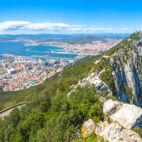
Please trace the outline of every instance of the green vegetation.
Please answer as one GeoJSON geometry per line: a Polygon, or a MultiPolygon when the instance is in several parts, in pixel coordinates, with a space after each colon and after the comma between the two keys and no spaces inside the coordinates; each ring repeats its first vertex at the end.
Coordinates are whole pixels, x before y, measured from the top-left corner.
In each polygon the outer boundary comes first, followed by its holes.
{"type": "Polygon", "coordinates": [[[94,134],[92,134],[92,135],[84,139],[73,140],[72,142],[105,142],[102,138],[94,134]]]}
{"type": "MultiPolygon", "coordinates": [[[[76,132],[80,132],[81,127],[82,123],[90,118],[93,119],[96,123],[104,119],[103,117],[102,106],[98,100],[102,95],[104,98],[104,94],[97,93],[94,86],[87,86],[83,88],[77,88],[67,99],[67,93],[71,90],[71,86],[78,83],[78,81],[85,77],[93,67],[95,72],[102,71],[101,75],[101,79],[106,83],[113,93],[115,88],[113,75],[112,74],[112,70],[109,64],[109,59],[98,56],[94,57],[90,56],[78,61],[73,65],[67,66],[62,72],[57,74],[51,78],[46,80],[43,84],[36,86],[26,90],[15,92],[0,92],[1,97],[0,104],[0,109],[5,108],[17,103],[22,102],[29,102],[26,107],[25,107],[20,110],[16,109],[8,116],[4,120],[0,120],[0,142],[72,142],[83,142],[104,141],[95,135],[95,134],[85,139],[77,139],[76,132]],[[93,63],[98,59],[101,61],[96,65],[93,63]]],[[[124,41],[113,48],[104,55],[112,55],[116,51],[126,46],[131,47],[132,40],[129,44],[128,40],[124,40],[124,41]]],[[[130,37],[135,39],[139,38],[136,33],[130,37]]],[[[125,87],[125,91],[129,94],[129,89],[125,87]]],[[[141,136],[141,130],[139,130],[140,134],[141,136]]]]}
{"type": "Polygon", "coordinates": [[[139,134],[139,135],[142,139],[142,129],[138,128],[133,128],[133,132],[134,131],[139,134]]]}
{"type": "Polygon", "coordinates": [[[115,92],[115,86],[114,79],[112,73],[112,67],[110,66],[109,59],[105,58],[102,58],[100,63],[98,65],[99,70],[101,68],[102,68],[102,72],[100,76],[100,79],[105,82],[113,93],[115,92]]]}
{"type": "Polygon", "coordinates": [[[109,59],[107,59],[103,57],[101,58],[99,63],[94,65],[93,68],[94,68],[94,72],[99,72],[103,70],[103,69],[107,69],[110,68],[109,63],[109,59]]]}
{"type": "Polygon", "coordinates": [[[130,102],[131,102],[133,98],[133,95],[131,87],[130,89],[125,83],[124,85],[124,89],[127,95],[129,103],[130,102]]]}
{"type": "Polygon", "coordinates": [[[1,94],[4,102],[0,102],[1,109],[15,103],[26,101],[30,101],[25,108],[24,107],[21,111],[17,109],[13,111],[10,115],[3,120],[0,121],[0,141],[3,142],[47,142],[65,141],[65,142],[73,140],[75,137],[75,133],[80,130],[81,126],[86,119],[92,118],[96,122],[103,120],[103,116],[102,109],[101,105],[98,100],[101,95],[102,94],[98,94],[93,86],[92,87],[78,88],[68,99],[66,95],[70,90],[70,86],[77,83],[81,79],[88,74],[91,69],[93,65],[95,60],[100,57],[88,57],[84,59],[77,62],[76,64],[66,67],[62,73],[60,73],[53,77],[49,79],[43,84],[29,89],[25,91],[15,92],[12,94],[10,92],[6,92],[6,94],[1,94]],[[12,95],[10,99],[10,94],[12,95]]]}
{"type": "Polygon", "coordinates": [[[75,137],[75,133],[80,130],[81,126],[86,119],[92,118],[96,122],[103,120],[103,114],[101,105],[98,100],[101,94],[97,94],[94,88],[95,87],[88,87],[84,88],[79,88],[67,99],[66,95],[58,89],[54,95],[46,94],[44,94],[34,99],[34,101],[20,111],[16,108],[6,119],[5,117],[5,121],[0,120],[0,141],[3,142],[39,142],[52,142],[60,141],[65,142],[73,140],[75,137]]]}
{"type": "Polygon", "coordinates": [[[115,92],[115,86],[114,79],[112,74],[112,70],[110,69],[105,70],[102,74],[101,73],[100,79],[105,82],[113,93],[115,92]]]}
{"type": "Polygon", "coordinates": [[[21,91],[15,92],[0,92],[0,110],[1,110],[8,107],[12,105],[20,102],[24,102],[32,100],[33,97],[36,97],[47,92],[54,95],[54,92],[55,94],[57,88],[66,93],[70,90],[70,86],[73,84],[75,84],[86,75],[88,74],[94,64],[95,60],[101,57],[98,56],[94,57],[93,56],[89,56],[85,58],[78,61],[73,65],[72,65],[65,67],[63,72],[58,74],[51,78],[46,80],[44,83],[38,86],[35,86],[29,89],[21,91]]]}
{"type": "Polygon", "coordinates": [[[137,32],[131,35],[130,36],[129,38],[125,39],[114,47],[109,50],[105,53],[105,55],[110,56],[116,52],[120,49],[129,48],[131,49],[132,47],[132,45],[134,41],[138,41],[140,38],[140,34],[141,33],[137,32]]]}

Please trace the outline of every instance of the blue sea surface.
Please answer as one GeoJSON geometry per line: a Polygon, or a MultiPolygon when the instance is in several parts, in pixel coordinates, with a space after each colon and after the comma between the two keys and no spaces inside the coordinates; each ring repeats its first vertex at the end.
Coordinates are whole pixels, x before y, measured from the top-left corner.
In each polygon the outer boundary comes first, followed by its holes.
{"type": "Polygon", "coordinates": [[[50,57],[58,57],[58,58],[75,58],[77,56],[77,54],[67,53],[66,54],[62,52],[61,51],[64,51],[64,49],[63,48],[55,47],[55,46],[41,46],[40,44],[39,46],[25,46],[23,42],[0,42],[0,54],[12,54],[12,55],[18,55],[18,56],[44,56],[45,55],[50,57]],[[57,51],[58,53],[56,53],[57,51]],[[60,51],[61,53],[59,53],[60,51]]]}

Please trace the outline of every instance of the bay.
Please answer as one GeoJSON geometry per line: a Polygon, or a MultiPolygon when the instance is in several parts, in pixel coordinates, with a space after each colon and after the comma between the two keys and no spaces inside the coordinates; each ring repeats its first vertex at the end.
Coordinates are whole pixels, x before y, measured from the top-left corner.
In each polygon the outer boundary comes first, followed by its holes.
{"type": "Polygon", "coordinates": [[[70,53],[66,53],[63,48],[61,48],[53,46],[44,46],[40,45],[36,46],[24,46],[26,45],[22,42],[0,42],[0,54],[10,54],[20,56],[45,56],[61,58],[73,58],[77,57],[77,54],[70,53]]]}

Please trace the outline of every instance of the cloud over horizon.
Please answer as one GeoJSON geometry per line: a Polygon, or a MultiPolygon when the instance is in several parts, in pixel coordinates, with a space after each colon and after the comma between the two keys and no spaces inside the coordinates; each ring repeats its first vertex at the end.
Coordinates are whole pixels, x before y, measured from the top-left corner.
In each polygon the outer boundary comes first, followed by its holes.
{"type": "MultiPolygon", "coordinates": [[[[81,25],[71,24],[61,23],[43,22],[37,22],[37,23],[26,21],[8,21],[4,22],[0,22],[0,32],[3,33],[64,33],[62,34],[69,33],[97,33],[104,32],[109,33],[114,32],[112,28],[93,27],[90,27],[86,25],[81,25]]],[[[122,28],[121,32],[126,31],[126,28],[122,28]]],[[[128,29],[127,30],[128,32],[128,29]]]]}

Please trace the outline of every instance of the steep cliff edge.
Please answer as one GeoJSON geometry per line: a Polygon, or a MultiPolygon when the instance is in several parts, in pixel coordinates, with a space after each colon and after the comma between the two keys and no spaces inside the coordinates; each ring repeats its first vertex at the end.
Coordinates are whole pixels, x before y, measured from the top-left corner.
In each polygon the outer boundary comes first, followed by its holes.
{"type": "Polygon", "coordinates": [[[128,38],[124,40],[120,43],[105,53],[96,61],[95,62],[91,70],[86,77],[79,81],[77,85],[76,84],[69,94],[70,95],[72,91],[73,91],[79,86],[84,87],[82,86],[89,85],[95,85],[96,89],[98,92],[102,92],[108,95],[112,95],[116,97],[119,100],[126,103],[134,104],[138,106],[142,107],[142,32],[137,32],[133,34],[128,38]]]}
{"type": "Polygon", "coordinates": [[[118,45],[116,46],[121,46],[121,48],[113,54],[110,57],[110,61],[112,69],[112,72],[115,83],[115,88],[114,95],[121,101],[126,102],[137,105],[138,106],[142,106],[142,63],[142,48],[141,44],[142,38],[142,33],[140,32],[136,32],[138,33],[135,33],[118,45]]]}
{"type": "MultiPolygon", "coordinates": [[[[82,136],[88,140],[89,135],[95,135],[99,136],[103,138],[101,141],[105,140],[111,142],[131,142],[133,141],[142,142],[140,135],[142,135],[142,108],[141,110],[142,104],[142,32],[136,32],[126,39],[104,54],[103,54],[101,58],[96,61],[90,72],[86,77],[79,81],[77,86],[75,86],[74,91],[78,86],[82,87],[86,85],[94,85],[98,93],[103,93],[107,96],[114,96],[119,101],[115,101],[110,99],[106,99],[102,98],[103,110],[104,116],[104,120],[98,123],[94,123],[92,119],[85,121],[82,126],[82,136]]],[[[89,140],[93,142],[93,139],[89,140]]]]}

